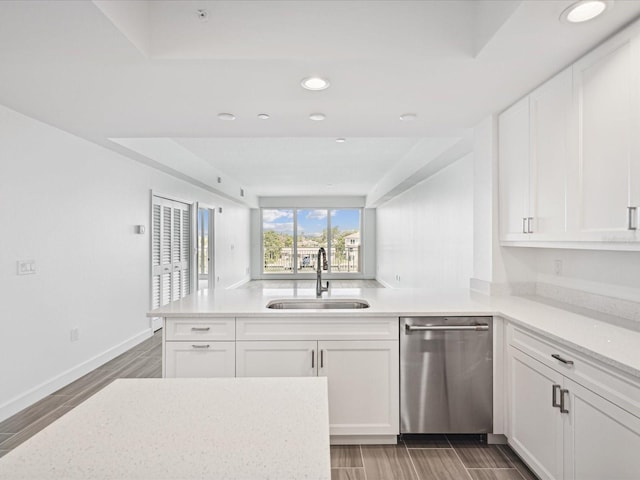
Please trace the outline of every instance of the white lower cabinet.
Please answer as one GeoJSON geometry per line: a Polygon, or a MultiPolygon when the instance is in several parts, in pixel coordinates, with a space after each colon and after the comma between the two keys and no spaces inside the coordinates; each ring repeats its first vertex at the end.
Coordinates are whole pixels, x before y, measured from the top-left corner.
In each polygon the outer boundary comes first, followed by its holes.
{"type": "Polygon", "coordinates": [[[164,377],[279,377],[324,376],[328,379],[330,433],[344,442],[353,440],[366,441],[366,437],[381,443],[395,443],[395,436],[399,434],[399,345],[397,317],[331,317],[306,318],[284,317],[221,319],[165,319],[165,331],[163,361],[164,377]]]}
{"type": "Polygon", "coordinates": [[[601,369],[585,363],[579,358],[555,348],[554,344],[524,334],[510,326],[508,351],[508,440],[513,448],[542,479],[593,480],[637,480],[640,476],[640,417],[629,412],[625,407],[636,413],[637,389],[621,377],[611,377],[601,369]],[[626,404],[624,409],[613,401],[626,404]],[[589,388],[577,382],[589,383],[589,388]],[[557,361],[552,355],[560,355],[557,361]]]}
{"type": "Polygon", "coordinates": [[[317,341],[238,341],[236,345],[236,377],[286,377],[317,376],[317,341]]]}
{"type": "Polygon", "coordinates": [[[564,420],[565,429],[564,444],[565,459],[564,464],[564,478],[572,480],[599,480],[603,479],[628,480],[640,478],[640,419],[579,384],[565,378],[564,387],[567,391],[568,411],[564,420]]]}
{"type": "Polygon", "coordinates": [[[163,376],[167,378],[195,378],[218,377],[235,377],[235,318],[226,318],[180,318],[164,319],[163,338],[164,342],[163,353],[163,376]]]}
{"type": "Polygon", "coordinates": [[[395,341],[318,341],[320,354],[319,375],[328,377],[330,431],[331,435],[398,435],[399,428],[399,343],[395,341]]]}
{"type": "Polygon", "coordinates": [[[509,357],[511,363],[509,368],[510,380],[509,402],[510,412],[509,418],[510,444],[538,475],[544,479],[563,479],[563,474],[563,433],[562,418],[557,407],[552,406],[552,386],[562,384],[562,375],[556,372],[511,346],[509,357]]]}
{"type": "Polygon", "coordinates": [[[324,376],[328,377],[330,431],[332,435],[397,435],[399,412],[399,345],[397,341],[238,341],[236,349],[236,375],[240,377],[275,377],[324,376]]]}
{"type": "Polygon", "coordinates": [[[399,347],[397,318],[318,317],[305,319],[291,317],[287,318],[237,318],[237,338],[236,363],[236,376],[278,377],[283,376],[326,376],[328,381],[330,432],[332,436],[375,436],[379,438],[398,435],[399,431],[399,347]]]}
{"type": "Polygon", "coordinates": [[[187,342],[165,342],[164,378],[192,378],[215,377],[235,377],[235,342],[199,342],[195,341],[187,342]]]}

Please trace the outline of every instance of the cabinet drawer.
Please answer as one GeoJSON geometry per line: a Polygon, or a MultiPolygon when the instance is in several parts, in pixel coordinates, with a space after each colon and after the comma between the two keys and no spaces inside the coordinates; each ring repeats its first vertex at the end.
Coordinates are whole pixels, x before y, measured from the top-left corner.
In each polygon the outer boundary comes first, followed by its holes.
{"type": "Polygon", "coordinates": [[[379,318],[371,317],[366,318],[340,317],[275,318],[270,317],[254,318],[237,318],[237,340],[398,340],[398,318],[383,317],[379,318]]]}
{"type": "Polygon", "coordinates": [[[235,377],[235,342],[181,342],[165,342],[164,378],[198,378],[235,377]]]}
{"type": "Polygon", "coordinates": [[[231,341],[235,340],[235,323],[234,318],[184,318],[174,319],[165,319],[165,340],[170,341],[231,341]]]}
{"type": "Polygon", "coordinates": [[[612,402],[636,416],[640,418],[640,383],[638,379],[599,362],[596,360],[534,333],[509,324],[507,334],[509,344],[546,365],[570,379],[593,391],[599,395],[612,402]],[[563,363],[562,360],[568,361],[573,363],[563,363]]]}

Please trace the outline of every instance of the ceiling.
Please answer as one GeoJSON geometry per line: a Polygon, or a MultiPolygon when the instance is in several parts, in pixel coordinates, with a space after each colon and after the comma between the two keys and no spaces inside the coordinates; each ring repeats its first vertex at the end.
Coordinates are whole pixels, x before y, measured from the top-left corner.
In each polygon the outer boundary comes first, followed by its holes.
{"type": "Polygon", "coordinates": [[[619,0],[601,18],[585,24],[567,25],[557,20],[571,0],[295,1],[33,1],[0,1],[0,103],[13,109],[249,205],[258,205],[260,196],[315,195],[368,196],[369,205],[400,191],[398,185],[411,185],[427,164],[444,165],[448,149],[460,152],[470,149],[470,129],[489,114],[498,112],[640,15],[640,2],[619,0]],[[330,79],[331,88],[317,93],[300,88],[301,78],[317,74],[330,79]],[[237,119],[227,122],[216,117],[219,112],[233,113],[237,119]],[[415,121],[400,121],[402,113],[417,113],[415,121]],[[310,113],[325,113],[324,121],[309,120],[310,113]],[[267,121],[256,118],[259,112],[271,115],[267,121]],[[197,15],[198,9],[208,12],[204,21],[197,15]]]}

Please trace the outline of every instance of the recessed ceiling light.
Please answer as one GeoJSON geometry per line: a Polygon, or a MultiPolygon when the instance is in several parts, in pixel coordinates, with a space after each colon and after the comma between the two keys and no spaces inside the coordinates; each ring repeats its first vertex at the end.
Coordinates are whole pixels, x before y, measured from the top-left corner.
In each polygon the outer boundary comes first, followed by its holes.
{"type": "Polygon", "coordinates": [[[204,22],[208,21],[209,17],[209,13],[207,10],[203,9],[200,9],[196,10],[196,16],[200,21],[204,22]]]}
{"type": "Polygon", "coordinates": [[[336,138],[336,140],[334,140],[338,143],[345,143],[346,141],[346,139],[344,138],[336,138]]]}
{"type": "Polygon", "coordinates": [[[560,17],[560,21],[571,23],[580,23],[588,21],[600,15],[611,5],[612,1],[610,0],[582,0],[573,4],[563,11],[560,17]]]}
{"type": "Polygon", "coordinates": [[[308,90],[317,91],[323,90],[329,87],[330,84],[328,80],[320,77],[309,77],[304,79],[303,79],[301,83],[302,87],[308,90]]]}
{"type": "Polygon", "coordinates": [[[270,115],[265,113],[261,113],[257,115],[257,118],[262,120],[266,120],[270,118],[270,115]]]}
{"type": "Polygon", "coordinates": [[[309,115],[309,117],[310,119],[316,121],[321,121],[325,119],[326,117],[326,115],[322,113],[313,113],[309,115]]]}
{"type": "Polygon", "coordinates": [[[417,114],[413,113],[406,113],[399,116],[400,120],[405,121],[412,121],[416,119],[417,118],[417,114]]]}
{"type": "Polygon", "coordinates": [[[220,120],[224,120],[228,121],[235,120],[236,116],[230,113],[220,113],[217,115],[220,120]]]}

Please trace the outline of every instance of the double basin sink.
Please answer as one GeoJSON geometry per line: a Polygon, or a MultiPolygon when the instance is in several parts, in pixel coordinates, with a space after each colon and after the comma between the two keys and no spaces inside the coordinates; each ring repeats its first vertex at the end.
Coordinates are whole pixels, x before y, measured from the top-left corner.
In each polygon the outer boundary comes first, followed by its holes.
{"type": "Polygon", "coordinates": [[[369,308],[369,304],[366,300],[358,299],[318,299],[307,298],[303,299],[284,299],[272,300],[265,306],[270,309],[300,309],[304,310],[311,309],[360,309],[369,308]]]}

